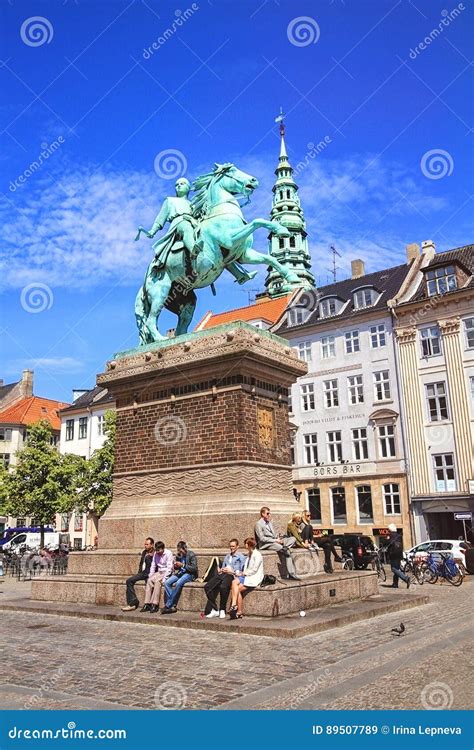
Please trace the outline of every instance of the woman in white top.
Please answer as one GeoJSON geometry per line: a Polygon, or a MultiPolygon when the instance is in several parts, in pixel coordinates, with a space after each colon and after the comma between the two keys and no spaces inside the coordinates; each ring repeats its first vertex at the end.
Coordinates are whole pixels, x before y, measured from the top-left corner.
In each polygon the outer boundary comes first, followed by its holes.
{"type": "Polygon", "coordinates": [[[242,607],[243,599],[242,595],[246,590],[251,590],[261,584],[264,576],[262,555],[256,548],[256,542],[254,538],[248,538],[244,541],[248,551],[248,556],[244,566],[243,575],[236,575],[232,583],[231,589],[232,605],[230,611],[230,619],[242,618],[242,607]]]}

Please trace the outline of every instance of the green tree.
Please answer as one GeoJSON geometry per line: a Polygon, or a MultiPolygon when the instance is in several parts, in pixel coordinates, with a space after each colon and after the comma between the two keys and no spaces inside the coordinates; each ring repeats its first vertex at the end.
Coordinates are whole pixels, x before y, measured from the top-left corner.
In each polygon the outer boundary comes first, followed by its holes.
{"type": "Polygon", "coordinates": [[[112,478],[114,465],[116,428],[116,415],[115,411],[110,410],[105,413],[105,429],[106,438],[102,447],[96,450],[85,464],[84,471],[78,478],[77,508],[83,511],[93,513],[98,516],[102,515],[110,504],[112,497],[112,478]]]}
{"type": "Polygon", "coordinates": [[[75,506],[76,498],[75,488],[78,476],[85,460],[76,456],[62,456],[52,443],[53,432],[49,423],[44,419],[29,427],[25,446],[17,454],[17,463],[10,472],[1,472],[0,477],[0,513],[5,515],[20,516],[31,516],[38,520],[41,530],[41,547],[44,543],[44,526],[54,522],[55,514],[69,511],[75,506]]]}

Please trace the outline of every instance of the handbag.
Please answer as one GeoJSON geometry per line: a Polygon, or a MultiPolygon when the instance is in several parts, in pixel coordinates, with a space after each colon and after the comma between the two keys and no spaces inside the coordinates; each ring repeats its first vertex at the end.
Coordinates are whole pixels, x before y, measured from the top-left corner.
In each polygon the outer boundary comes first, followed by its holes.
{"type": "Polygon", "coordinates": [[[271,585],[275,585],[277,580],[275,576],[270,574],[265,574],[263,578],[262,583],[259,585],[262,587],[270,586],[271,585]]]}

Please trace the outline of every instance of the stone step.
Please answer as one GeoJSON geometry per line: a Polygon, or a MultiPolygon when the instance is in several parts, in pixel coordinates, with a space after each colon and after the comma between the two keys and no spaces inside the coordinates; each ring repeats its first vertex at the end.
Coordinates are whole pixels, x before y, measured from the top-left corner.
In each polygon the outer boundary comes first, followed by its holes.
{"type": "MultiPolygon", "coordinates": [[[[325,575],[308,576],[301,581],[278,581],[275,585],[263,588],[257,588],[245,597],[244,608],[246,616],[267,617],[275,617],[301,611],[308,611],[340,602],[364,599],[378,593],[377,575],[373,572],[349,571],[325,575]]],[[[32,581],[32,598],[37,601],[78,602],[101,605],[122,606],[125,600],[125,575],[108,575],[70,574],[64,576],[39,578],[32,581]]],[[[202,583],[195,582],[184,585],[178,607],[182,612],[199,613],[204,609],[206,598],[202,583]]],[[[144,597],[144,584],[137,584],[136,591],[141,605],[144,597]]]]}

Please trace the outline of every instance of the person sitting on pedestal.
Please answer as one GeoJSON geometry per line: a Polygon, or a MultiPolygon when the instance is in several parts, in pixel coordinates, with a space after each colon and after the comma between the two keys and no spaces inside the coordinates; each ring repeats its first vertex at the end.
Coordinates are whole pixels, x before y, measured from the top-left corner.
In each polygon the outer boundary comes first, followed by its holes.
{"type": "Polygon", "coordinates": [[[159,609],[162,587],[165,580],[170,577],[173,571],[173,553],[169,550],[165,549],[165,543],[160,541],[155,544],[155,553],[152,560],[150,571],[146,586],[145,595],[145,603],[141,610],[143,612],[156,613],[159,609]]]}
{"type": "Polygon", "coordinates": [[[235,575],[232,585],[231,591],[232,597],[232,603],[230,611],[230,619],[242,618],[243,593],[253,589],[260,585],[264,577],[263,558],[260,552],[256,548],[257,544],[254,538],[246,538],[245,545],[248,551],[248,556],[245,562],[242,575],[235,575]]]}
{"type": "Polygon", "coordinates": [[[287,524],[287,534],[295,538],[295,547],[299,548],[310,549],[310,543],[308,540],[304,540],[300,531],[300,526],[302,522],[302,514],[298,512],[293,513],[291,521],[287,524]]]}
{"type": "Polygon", "coordinates": [[[309,542],[309,548],[313,550],[318,551],[318,547],[314,542],[314,530],[311,523],[311,518],[310,511],[304,510],[301,518],[301,522],[299,525],[299,529],[301,536],[303,540],[309,542]]]}
{"type": "Polygon", "coordinates": [[[324,571],[329,574],[331,574],[334,572],[332,564],[331,554],[333,555],[336,562],[342,562],[342,558],[338,554],[333,541],[330,535],[326,535],[317,538],[317,544],[323,549],[325,562],[324,563],[324,571]]]}
{"type": "Polygon", "coordinates": [[[180,541],[177,545],[177,553],[174,564],[174,574],[166,580],[164,584],[165,592],[165,607],[161,610],[161,614],[171,614],[177,612],[177,604],[183,587],[187,582],[195,580],[198,576],[198,567],[196,555],[192,550],[188,549],[185,541],[180,541]]]}
{"type": "Polygon", "coordinates": [[[286,566],[289,579],[300,580],[296,573],[293,559],[291,555],[290,548],[295,545],[295,537],[278,537],[271,522],[271,511],[267,506],[263,506],[260,510],[260,518],[255,527],[255,535],[257,542],[258,549],[269,549],[277,552],[280,559],[286,566]]]}
{"type": "Polygon", "coordinates": [[[213,577],[205,584],[204,589],[207,596],[207,601],[204,613],[207,618],[219,617],[225,619],[226,607],[228,598],[235,575],[241,575],[246,562],[246,558],[242,553],[238,551],[239,543],[237,539],[231,539],[229,543],[230,552],[225,556],[221,567],[213,577]],[[217,599],[218,593],[220,596],[220,611],[217,607],[217,599]]]}
{"type": "Polygon", "coordinates": [[[128,578],[126,582],[126,595],[127,605],[122,607],[122,611],[134,611],[139,605],[139,601],[136,595],[135,588],[135,584],[140,581],[147,581],[151,566],[154,549],[154,542],[153,538],[149,537],[145,539],[144,545],[144,549],[141,555],[139,566],[137,574],[128,578]]]}

